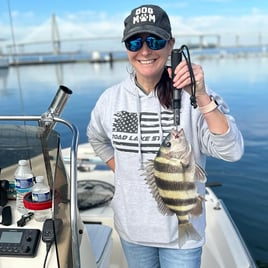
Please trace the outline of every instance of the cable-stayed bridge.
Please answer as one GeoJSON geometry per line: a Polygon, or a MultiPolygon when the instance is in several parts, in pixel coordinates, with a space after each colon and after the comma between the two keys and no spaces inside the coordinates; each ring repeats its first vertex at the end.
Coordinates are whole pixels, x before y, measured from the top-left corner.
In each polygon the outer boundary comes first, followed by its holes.
{"type": "MultiPolygon", "coordinates": [[[[126,55],[124,45],[121,41],[121,36],[91,37],[86,30],[74,28],[73,31],[79,32],[79,35],[85,37],[61,37],[56,16],[52,15],[51,19],[46,22],[41,26],[36,28],[35,32],[31,33],[18,43],[14,39],[12,43],[6,44],[5,49],[2,49],[2,56],[9,59],[10,65],[29,64],[39,64],[65,62],[87,61],[94,62],[103,62],[126,59],[126,55]]],[[[229,54],[260,53],[266,54],[268,50],[267,46],[268,42],[267,37],[262,34],[255,33],[247,36],[232,34],[193,33],[175,33],[176,45],[183,40],[184,44],[188,45],[194,54],[211,55],[218,55],[225,56],[229,54]],[[252,44],[244,45],[247,37],[251,40],[252,44]],[[227,37],[229,40],[229,45],[225,45],[227,37]]]]}

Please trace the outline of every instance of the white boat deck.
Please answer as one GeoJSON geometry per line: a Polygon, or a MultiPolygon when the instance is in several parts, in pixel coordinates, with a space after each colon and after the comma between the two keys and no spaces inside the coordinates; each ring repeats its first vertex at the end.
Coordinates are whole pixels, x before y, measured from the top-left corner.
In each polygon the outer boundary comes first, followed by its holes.
{"type": "MultiPolygon", "coordinates": [[[[207,187],[206,202],[206,214],[207,220],[206,239],[206,243],[203,249],[202,262],[201,268],[251,268],[256,267],[250,256],[246,247],[239,233],[222,201],[218,199],[211,189],[207,187]]],[[[78,166],[83,167],[78,169],[77,180],[91,180],[89,179],[105,181],[113,184],[113,173],[109,170],[94,170],[95,166],[101,163],[99,159],[95,155],[90,145],[88,144],[79,145],[78,154],[78,166]]],[[[107,225],[113,228],[113,212],[111,208],[109,205],[96,208],[80,211],[81,218],[85,222],[95,222],[107,225]]],[[[111,258],[111,262],[109,268],[126,268],[127,266],[117,233],[114,229],[112,235],[113,241],[113,245],[111,258]]],[[[63,155],[68,167],[69,153],[68,149],[63,150],[63,155]]]]}
{"type": "MultiPolygon", "coordinates": [[[[230,217],[222,201],[218,199],[210,188],[207,188],[206,201],[207,228],[206,231],[206,243],[203,249],[202,262],[201,268],[255,268],[256,266],[252,260],[244,243],[230,217]]],[[[82,230],[80,249],[81,268],[127,268],[126,261],[121,246],[118,234],[114,229],[113,220],[113,212],[109,204],[86,210],[80,210],[80,216],[84,224],[79,221],[79,230],[82,230]]],[[[107,182],[113,185],[113,172],[109,170],[98,170],[97,165],[104,165],[100,161],[94,154],[89,144],[84,144],[79,146],[78,153],[78,171],[77,169],[78,180],[98,180],[107,182]]],[[[37,267],[42,267],[45,259],[46,251],[46,245],[41,239],[35,258],[23,257],[9,257],[1,256],[0,261],[0,267],[5,267],[14,268],[19,267],[24,268],[29,267],[34,264],[37,267]]],[[[57,263],[56,250],[53,244],[48,258],[46,268],[57,268],[57,263]]],[[[21,217],[15,210],[15,201],[10,201],[13,215],[13,224],[8,228],[17,228],[16,221],[21,217]]],[[[41,231],[43,227],[42,223],[37,222],[33,219],[27,223],[27,228],[39,229],[41,231]]],[[[69,149],[62,150],[65,161],[67,170],[69,170],[69,149]]],[[[63,267],[72,267],[70,262],[63,267]]],[[[63,253],[66,255],[68,251],[62,248],[63,253]]],[[[65,229],[65,232],[70,232],[70,229],[65,229]]],[[[68,255],[63,258],[68,260],[68,255]]]]}

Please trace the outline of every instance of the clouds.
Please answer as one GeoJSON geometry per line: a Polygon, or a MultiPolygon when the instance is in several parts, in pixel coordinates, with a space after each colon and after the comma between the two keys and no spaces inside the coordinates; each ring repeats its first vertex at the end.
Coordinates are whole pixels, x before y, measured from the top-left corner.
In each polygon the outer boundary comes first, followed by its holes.
{"type": "MultiPolygon", "coordinates": [[[[239,33],[241,42],[258,42],[258,35],[262,34],[262,41],[268,43],[268,36],[265,25],[268,25],[268,13],[257,6],[248,7],[244,2],[239,9],[231,7],[231,0],[202,0],[197,2],[187,1],[165,2],[162,6],[170,16],[173,31],[173,35],[178,36],[201,34],[207,33],[212,34],[221,34],[223,43],[233,42],[239,33]],[[221,12],[217,11],[221,8],[221,12]]],[[[62,10],[57,16],[57,24],[61,39],[79,39],[83,38],[94,39],[95,37],[94,46],[98,46],[97,41],[112,37],[114,38],[113,46],[119,49],[121,48],[121,38],[123,30],[123,21],[128,12],[114,9],[110,12],[104,5],[102,9],[90,9],[67,11],[62,10]]],[[[12,13],[13,27],[17,43],[23,43],[43,41],[50,41],[52,34],[51,13],[34,12],[29,10],[23,12],[14,10],[12,13]]],[[[0,38],[8,39],[4,44],[11,43],[11,29],[7,12],[0,11],[0,38]]],[[[257,4],[258,0],[254,2],[257,4]]]]}

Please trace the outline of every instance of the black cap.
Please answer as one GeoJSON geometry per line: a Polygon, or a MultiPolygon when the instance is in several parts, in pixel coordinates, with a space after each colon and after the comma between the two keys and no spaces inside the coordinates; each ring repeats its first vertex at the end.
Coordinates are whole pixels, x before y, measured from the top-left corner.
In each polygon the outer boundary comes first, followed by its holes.
{"type": "Polygon", "coordinates": [[[154,5],[143,5],[132,10],[130,15],[125,19],[124,24],[125,27],[122,41],[124,41],[130,37],[137,34],[146,32],[154,34],[166,40],[170,40],[172,36],[171,31],[171,27],[169,18],[167,14],[163,9],[158,6],[154,5]]]}

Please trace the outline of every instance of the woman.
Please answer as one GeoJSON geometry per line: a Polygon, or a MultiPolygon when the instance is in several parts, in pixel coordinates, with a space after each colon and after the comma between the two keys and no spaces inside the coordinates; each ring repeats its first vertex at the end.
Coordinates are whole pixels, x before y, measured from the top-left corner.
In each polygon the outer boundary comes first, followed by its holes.
{"type": "MultiPolygon", "coordinates": [[[[129,61],[133,68],[133,72],[122,82],[106,90],[99,99],[91,115],[91,120],[87,130],[89,140],[95,151],[109,166],[114,171],[115,183],[115,193],[112,203],[114,213],[115,227],[119,234],[129,267],[134,268],[140,267],[147,268],[162,267],[166,268],[181,267],[193,268],[200,267],[202,248],[205,241],[205,214],[191,219],[191,223],[201,237],[199,241],[189,240],[180,248],[178,241],[178,221],[176,215],[165,216],[161,214],[146,182],[143,169],[146,162],[154,158],[164,137],[174,128],[172,104],[172,95],[173,87],[183,89],[181,96],[180,125],[193,148],[196,163],[205,169],[206,156],[216,157],[227,161],[236,161],[240,159],[243,153],[243,138],[221,97],[207,88],[204,81],[204,74],[201,66],[192,63],[192,68],[196,83],[196,101],[199,109],[193,109],[188,98],[191,91],[191,82],[189,69],[186,62],[182,61],[176,68],[173,82],[171,78],[171,70],[167,70],[166,63],[168,58],[171,54],[175,41],[172,36],[170,22],[167,13],[159,7],[154,5],[144,5],[134,9],[124,22],[125,27],[123,36],[129,61]]],[[[205,184],[200,184],[197,189],[201,195],[205,194],[205,184]]]]}

